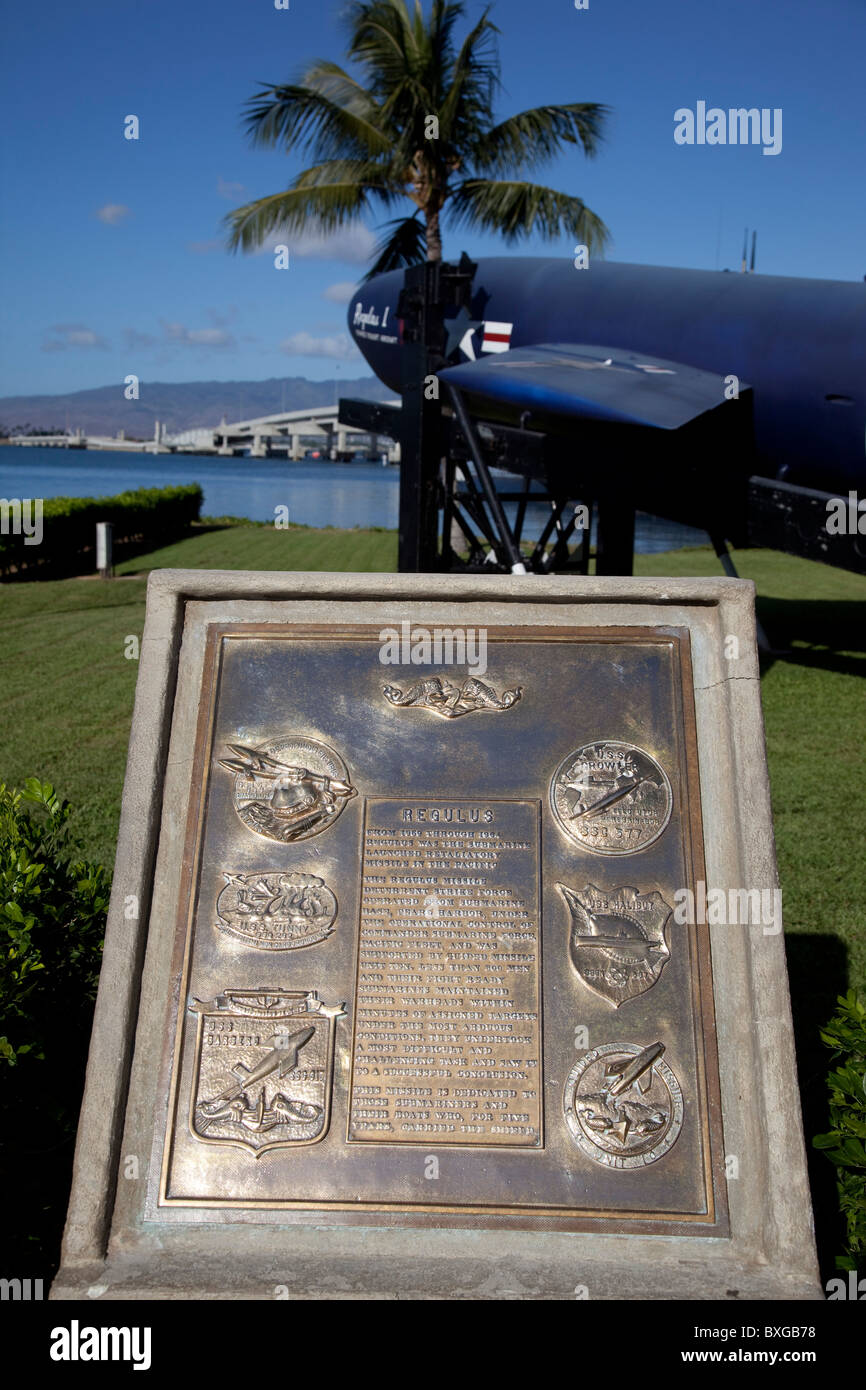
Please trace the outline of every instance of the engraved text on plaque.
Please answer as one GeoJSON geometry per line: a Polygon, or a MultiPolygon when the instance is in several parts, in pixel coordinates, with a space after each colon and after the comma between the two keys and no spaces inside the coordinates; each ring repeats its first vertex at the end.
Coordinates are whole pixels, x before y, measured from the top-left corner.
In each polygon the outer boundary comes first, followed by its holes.
{"type": "Polygon", "coordinates": [[[494,800],[474,802],[375,798],[368,802],[364,827],[361,912],[349,1131],[349,1140],[535,1146],[542,1142],[538,880],[538,802],[494,800]]]}

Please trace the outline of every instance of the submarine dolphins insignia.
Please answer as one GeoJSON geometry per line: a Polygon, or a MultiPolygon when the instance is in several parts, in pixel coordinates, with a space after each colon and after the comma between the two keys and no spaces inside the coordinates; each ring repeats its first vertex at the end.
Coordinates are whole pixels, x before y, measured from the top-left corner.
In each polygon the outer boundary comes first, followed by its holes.
{"type": "Polygon", "coordinates": [[[235,805],[239,816],[250,829],[271,839],[288,842],[309,838],[333,824],[347,801],[357,795],[343,760],[331,749],[316,740],[298,736],[271,741],[254,748],[239,744],[226,745],[234,757],[221,759],[219,765],[235,775],[235,805]]]}
{"type": "Polygon", "coordinates": [[[383,693],[390,704],[396,707],[413,707],[426,709],[445,718],[452,719],[480,711],[501,711],[512,707],[522,698],[522,689],[518,687],[504,691],[500,697],[493,688],[476,678],[466,679],[459,687],[440,677],[432,677],[416,683],[405,690],[390,684],[383,686],[383,693]]]}
{"type": "Polygon", "coordinates": [[[558,882],[557,887],[565,900],[571,915],[569,943],[571,960],[577,974],[589,988],[616,1007],[651,988],[658,980],[670,956],[664,930],[673,911],[657,891],[642,895],[636,888],[626,886],[606,892],[589,883],[580,893],[558,882]]]}
{"type": "Polygon", "coordinates": [[[344,1006],[326,1006],[315,993],[227,990],[210,1004],[195,1000],[189,1007],[199,1016],[197,1047],[197,1075],[191,1103],[190,1127],[194,1137],[205,1142],[237,1145],[252,1151],[256,1159],[268,1149],[316,1142],[326,1133],[330,1115],[335,1023],[345,1012],[344,1006]]]}
{"type": "Polygon", "coordinates": [[[608,1167],[622,1169],[646,1166],[662,1157],[674,1145],[683,1124],[684,1106],[681,1088],[670,1066],[663,1059],[665,1044],[656,1042],[644,1047],[634,1044],[606,1044],[589,1052],[573,1067],[566,1083],[563,1105],[567,1127],[582,1151],[596,1162],[608,1167]]]}

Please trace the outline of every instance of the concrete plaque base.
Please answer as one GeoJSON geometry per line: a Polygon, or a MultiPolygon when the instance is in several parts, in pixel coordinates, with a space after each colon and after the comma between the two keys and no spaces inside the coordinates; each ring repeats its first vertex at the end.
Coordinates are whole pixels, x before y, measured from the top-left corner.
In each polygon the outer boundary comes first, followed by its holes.
{"type": "Polygon", "coordinates": [[[52,1298],[820,1299],[796,1077],[761,711],[751,583],[736,581],[300,574],[164,571],[151,576],[111,905],[61,1266],[52,1298]]]}

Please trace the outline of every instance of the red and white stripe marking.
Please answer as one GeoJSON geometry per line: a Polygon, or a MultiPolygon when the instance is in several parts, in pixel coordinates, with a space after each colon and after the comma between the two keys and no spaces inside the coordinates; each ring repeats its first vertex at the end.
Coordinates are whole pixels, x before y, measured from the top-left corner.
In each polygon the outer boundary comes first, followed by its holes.
{"type": "Polygon", "coordinates": [[[484,322],[484,335],[482,345],[482,352],[505,352],[510,349],[513,323],[493,322],[484,322]]]}

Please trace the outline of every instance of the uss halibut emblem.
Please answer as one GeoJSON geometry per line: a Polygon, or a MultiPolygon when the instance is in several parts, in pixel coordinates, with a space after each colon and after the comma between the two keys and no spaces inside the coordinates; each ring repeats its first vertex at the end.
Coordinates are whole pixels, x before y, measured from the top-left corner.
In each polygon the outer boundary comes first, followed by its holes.
{"type": "Polygon", "coordinates": [[[646,895],[626,886],[606,892],[589,883],[580,893],[560,883],[556,885],[566,902],[571,916],[569,943],[571,961],[579,977],[589,988],[616,1007],[651,988],[658,980],[671,954],[665,939],[665,928],[673,910],[656,890],[646,895]]]}

